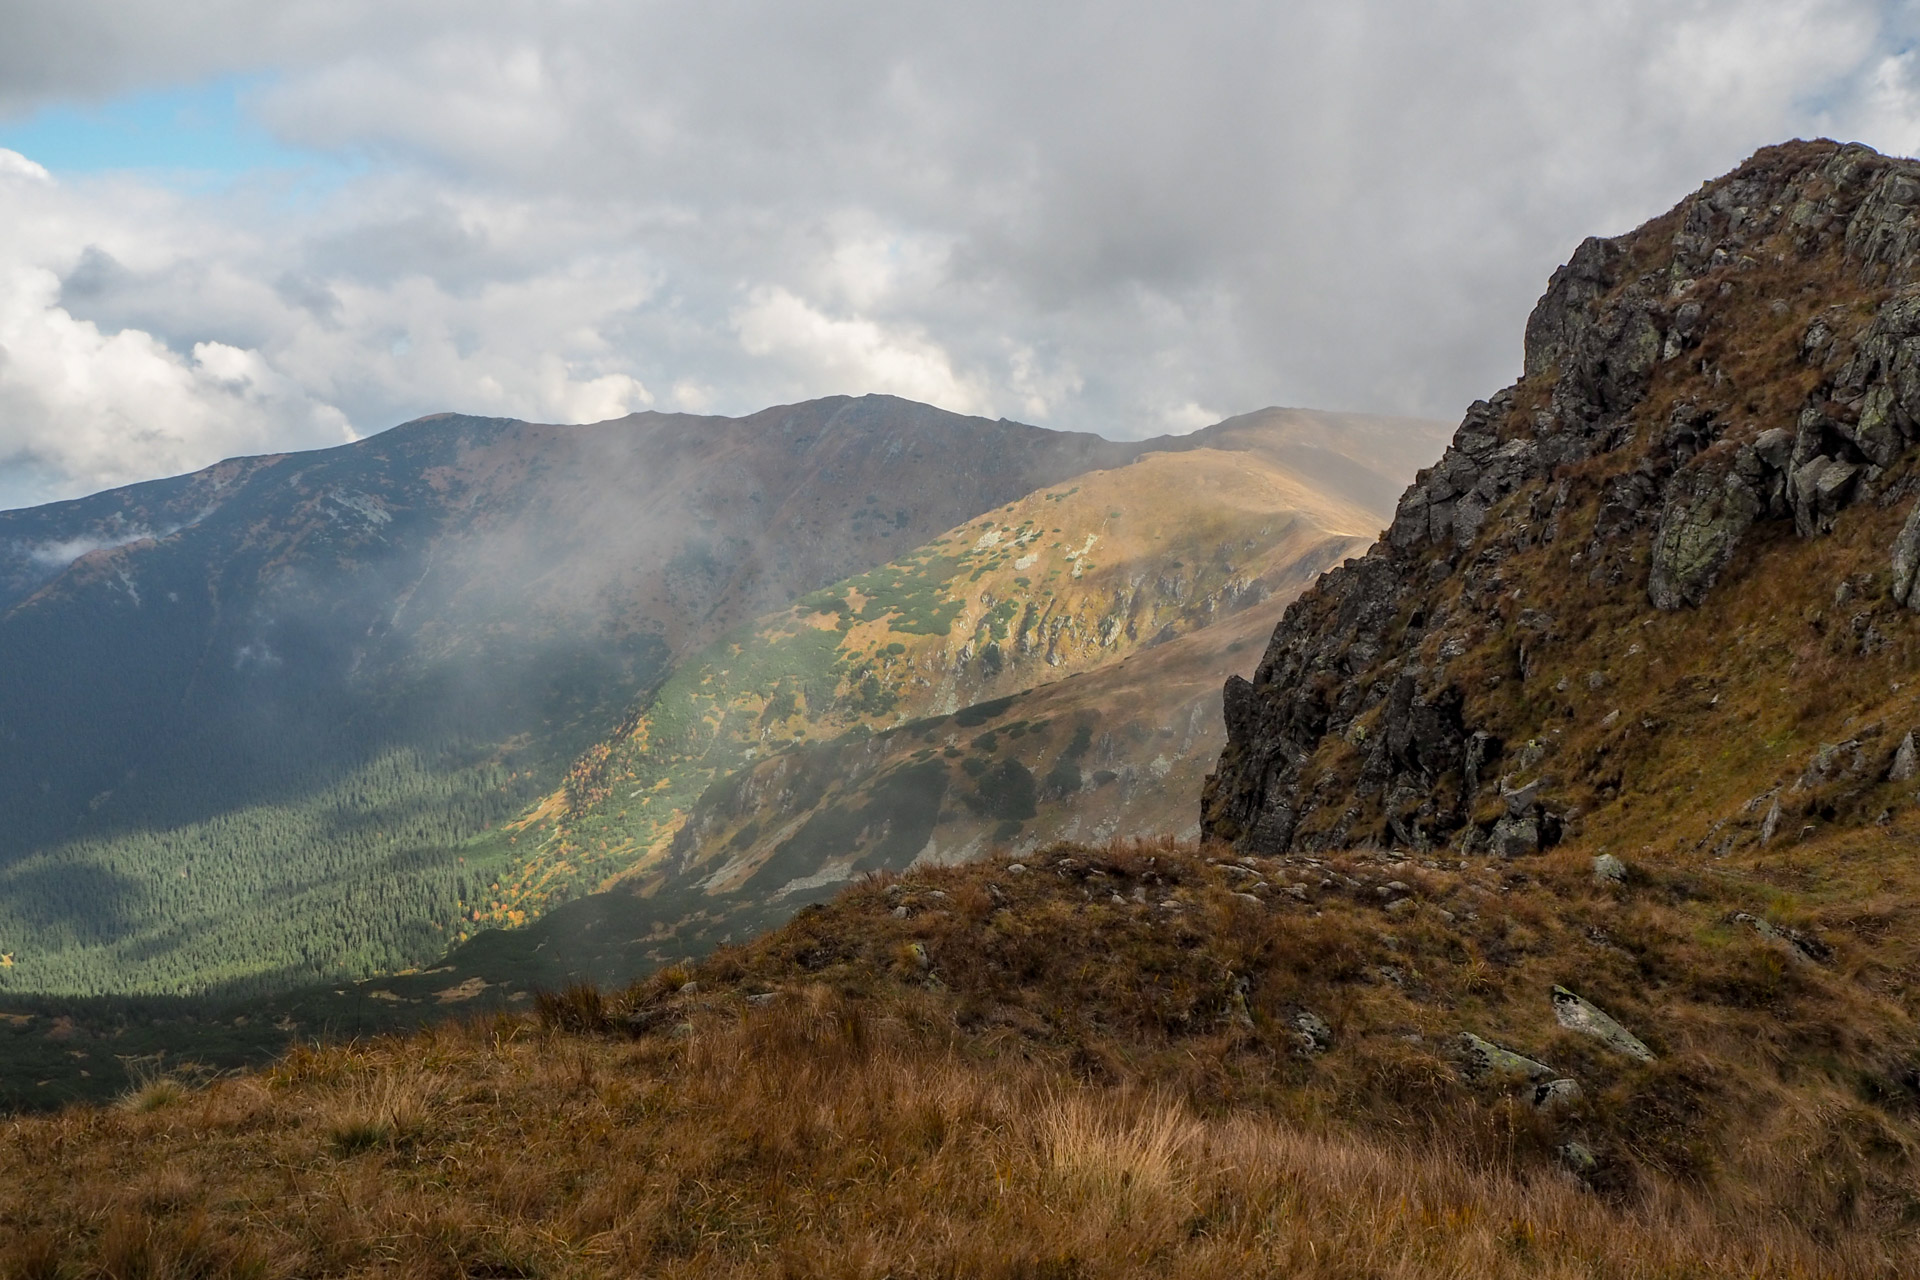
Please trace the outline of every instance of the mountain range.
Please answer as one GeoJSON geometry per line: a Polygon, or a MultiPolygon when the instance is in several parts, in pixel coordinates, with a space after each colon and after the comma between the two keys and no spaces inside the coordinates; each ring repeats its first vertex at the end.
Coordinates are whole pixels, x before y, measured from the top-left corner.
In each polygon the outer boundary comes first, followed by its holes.
{"type": "MultiPolygon", "coordinates": [[[[778,748],[889,728],[1082,673],[1298,589],[1313,572],[1366,545],[1433,431],[1424,424],[1283,410],[1250,415],[1189,436],[1131,443],[957,416],[883,396],[785,406],[737,420],[649,414],[579,428],[441,415],[330,451],[234,460],[197,473],[0,516],[0,792],[0,991],[70,995],[261,992],[423,966],[483,926],[518,924],[640,866],[710,784],[778,748]],[[596,769],[632,792],[629,756],[637,727],[665,742],[665,720],[746,715],[759,726],[673,747],[684,760],[646,762],[656,791],[612,838],[581,780],[596,769]],[[1050,595],[1045,654],[1004,615],[1032,578],[1050,595]],[[740,673],[719,693],[698,687],[744,646],[740,673]],[[839,615],[798,603],[821,591],[856,594],[839,615]],[[883,582],[921,602],[879,616],[883,582]]],[[[947,823],[946,843],[985,847],[947,823]]]]}

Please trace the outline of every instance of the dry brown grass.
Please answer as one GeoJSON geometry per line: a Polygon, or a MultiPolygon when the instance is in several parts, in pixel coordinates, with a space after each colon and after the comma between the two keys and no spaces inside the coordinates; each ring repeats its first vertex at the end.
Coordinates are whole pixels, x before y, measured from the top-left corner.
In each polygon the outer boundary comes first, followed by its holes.
{"type": "MultiPolygon", "coordinates": [[[[869,883],[772,936],[608,1000],[582,989],[546,1001],[544,1016],[451,1024],[411,1038],[298,1050],[271,1071],[184,1091],[164,1106],[80,1110],[11,1122],[0,1139],[0,1266],[6,1275],[408,1275],[1079,1276],[1244,1274],[1393,1277],[1880,1276],[1915,1272],[1914,1109],[1894,1069],[1914,1043],[1898,1006],[1876,991],[1881,955],[1844,936],[1832,966],[1778,965],[1718,920],[1750,887],[1659,871],[1620,891],[1596,888],[1571,854],[1527,866],[1387,866],[1356,853],[1323,870],[1413,887],[1419,908],[1389,917],[1368,883],[1251,903],[1231,895],[1246,879],[1172,845],[1058,850],[1018,876],[1000,862],[869,883]],[[1463,1082],[1446,1042],[1468,1028],[1540,1057],[1583,1082],[1585,1098],[1570,1112],[1540,1115],[1506,1082],[1463,1082]],[[1571,981],[1653,1042],[1661,1060],[1641,1067],[1557,1028],[1545,1013],[1545,981],[1571,981]],[[1291,1018],[1304,1007],[1332,1024],[1332,1049],[1300,1057],[1291,1018]],[[1563,1169],[1553,1148],[1571,1137],[1594,1148],[1602,1166],[1585,1182],[1563,1169]],[[1875,1100],[1860,1082],[1877,1070],[1890,1093],[1875,1100]]],[[[1265,864],[1269,882],[1307,868],[1265,864]]]]}

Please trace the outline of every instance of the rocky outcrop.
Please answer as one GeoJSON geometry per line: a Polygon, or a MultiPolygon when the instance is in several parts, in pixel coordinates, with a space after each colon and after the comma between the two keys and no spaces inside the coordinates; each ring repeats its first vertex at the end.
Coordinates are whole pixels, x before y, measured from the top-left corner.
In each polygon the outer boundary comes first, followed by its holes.
{"type": "MultiPolygon", "coordinates": [[[[1537,589],[1543,571],[1668,612],[1699,606],[1765,537],[1822,538],[1854,504],[1901,501],[1913,488],[1889,485],[1920,435],[1920,164],[1826,141],[1771,147],[1633,234],[1585,241],[1554,275],[1527,323],[1522,380],[1469,408],[1449,447],[1403,494],[1391,525],[1368,554],[1331,571],[1286,611],[1252,680],[1230,679],[1225,698],[1228,743],[1203,798],[1203,832],[1252,853],[1370,841],[1417,849],[1491,850],[1513,857],[1552,846],[1575,815],[1549,780],[1520,808],[1507,803],[1515,778],[1535,771],[1502,737],[1526,738],[1481,711],[1488,689],[1532,679],[1560,624],[1504,575],[1525,555],[1537,589]]],[[[1904,606],[1920,608],[1920,507],[1917,503],[1880,579],[1904,606]]]]}

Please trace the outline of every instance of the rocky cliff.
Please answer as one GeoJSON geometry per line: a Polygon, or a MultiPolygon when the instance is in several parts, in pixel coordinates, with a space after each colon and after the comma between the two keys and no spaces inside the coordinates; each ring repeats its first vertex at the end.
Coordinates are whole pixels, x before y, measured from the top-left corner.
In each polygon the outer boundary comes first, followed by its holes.
{"type": "Polygon", "coordinates": [[[1820,140],[1771,147],[1627,236],[1586,240],[1553,278],[1527,323],[1522,379],[1469,409],[1449,448],[1403,495],[1391,526],[1370,553],[1331,572],[1286,611],[1252,680],[1232,678],[1224,690],[1228,744],[1204,792],[1203,831],[1250,853],[1361,843],[1525,854],[1569,836],[1708,842],[1717,850],[1773,838],[1782,823],[1889,822],[1914,762],[1910,677],[1920,546],[1914,443],[1920,440],[1920,164],[1820,140]]]}

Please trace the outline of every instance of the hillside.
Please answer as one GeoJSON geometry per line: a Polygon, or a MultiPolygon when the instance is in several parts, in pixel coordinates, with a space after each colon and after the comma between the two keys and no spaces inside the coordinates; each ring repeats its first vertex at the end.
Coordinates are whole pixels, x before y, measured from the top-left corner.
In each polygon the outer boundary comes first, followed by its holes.
{"type": "Polygon", "coordinates": [[[1815,909],[1831,949],[1809,961],[1726,916],[1757,901],[1713,872],[1638,869],[1625,883],[1596,882],[1583,855],[1423,860],[1350,853],[1213,861],[1169,843],[1059,848],[1031,858],[877,876],[754,943],[666,972],[612,1000],[584,988],[543,999],[538,1012],[445,1024],[414,1037],[300,1048],[268,1071],[204,1084],[158,1075],[111,1108],[16,1120],[0,1133],[0,1267],[7,1274],[861,1275],[1078,1276],[1214,1275],[1574,1277],[1727,1276],[1874,1280],[1915,1271],[1912,1089],[1899,1073],[1916,1046],[1912,1019],[1886,981],[1915,963],[1913,933],[1865,930],[1844,905],[1815,909]],[[1556,983],[1595,1001],[1649,1047],[1648,1061],[1554,1015],[1556,983]]]}
{"type": "Polygon", "coordinates": [[[32,511],[0,513],[2,755],[0,789],[18,802],[0,851],[0,994],[257,993],[425,966],[477,926],[518,922],[628,869],[742,753],[766,757],[768,724],[649,767],[675,773],[670,786],[623,817],[567,802],[560,823],[515,821],[562,785],[594,742],[662,697],[662,716],[699,716],[757,698],[748,667],[796,696],[815,656],[808,634],[837,644],[830,661],[904,670],[894,653],[855,654],[855,643],[913,646],[916,663],[953,648],[909,617],[775,637],[766,627],[827,618],[792,602],[850,572],[936,581],[961,559],[1002,614],[1036,577],[1053,638],[1043,664],[1014,645],[992,673],[1000,613],[953,593],[981,652],[935,696],[863,673],[832,710],[805,706],[780,727],[817,743],[1082,671],[1298,584],[1386,522],[1383,503],[1361,512],[1337,495],[1401,481],[1438,438],[1435,423],[1273,409],[1184,437],[1127,444],[959,417],[880,396],[780,408],[739,420],[646,415],[578,429],[458,418],[427,419],[342,450],[258,459],[32,511]],[[1035,546],[1046,572],[1015,572],[1012,557],[937,544],[961,522],[1051,485],[1054,497],[1020,518],[1054,527],[1068,510],[1098,557],[1035,546]],[[686,674],[750,639],[740,688],[699,690],[686,674]],[[1346,543],[1322,546],[1270,512],[1339,528],[1346,543]],[[1092,468],[1101,497],[1073,487],[1092,468]]]}
{"type": "MultiPolygon", "coordinates": [[[[914,755],[916,782],[898,781],[926,821],[902,814],[884,840],[889,864],[982,850],[988,831],[1003,843],[1019,836],[1033,813],[976,805],[974,822],[934,835],[949,766],[930,757],[961,755],[950,739],[992,737],[989,721],[1011,723],[1010,700],[1041,685],[1082,677],[1270,600],[1285,602],[1326,566],[1365,549],[1376,516],[1314,493],[1285,471],[1250,454],[1198,450],[1148,454],[1124,469],[1090,472],[1028,496],[932,540],[907,557],[824,589],[723,639],[681,665],[622,732],[582,757],[562,789],[506,831],[528,848],[513,882],[503,885],[492,918],[529,913],[615,875],[645,875],[671,861],[673,875],[711,877],[707,856],[726,846],[729,868],[714,884],[731,892],[752,877],[763,894],[779,891],[758,872],[827,789],[850,791],[864,775],[888,772],[874,738],[941,742],[914,755]],[[786,780],[794,770],[818,776],[817,784],[786,780]]],[[[1112,739],[1117,733],[1144,743],[1173,719],[1105,723],[1091,767],[1134,766],[1112,739]]],[[[1089,718],[1062,720],[1055,751],[1084,736],[1074,758],[1088,757],[1101,708],[1088,707],[1089,718]]],[[[826,856],[858,860],[860,849],[836,840],[798,874],[814,876],[826,856]]],[[[1030,753],[1012,746],[993,755],[1000,765],[1030,753]]],[[[1186,826],[1195,792],[1174,801],[1186,826]]],[[[1031,793],[1030,774],[1013,781],[1031,793]]],[[[1035,746],[1050,735],[1036,725],[1035,746]]]]}
{"type": "Polygon", "coordinates": [[[1206,832],[1250,851],[1378,844],[1525,854],[1563,840],[1661,860],[1766,849],[1784,890],[1825,877],[1855,843],[1906,849],[1915,838],[1911,731],[1920,724],[1920,639],[1904,599],[1915,559],[1920,407],[1910,371],[1920,324],[1920,222],[1911,206],[1920,166],[1828,142],[1766,149],[1665,216],[1613,241],[1588,240],[1557,275],[1528,323],[1524,379],[1471,410],[1441,461],[1407,491],[1385,540],[1291,606],[1252,679],[1228,684],[1228,746],[1207,800],[1206,832]]]}
{"type": "Polygon", "coordinates": [[[75,993],[264,988],[417,963],[443,949],[460,910],[497,872],[461,845],[556,784],[570,760],[683,659],[729,629],[826,583],[875,566],[974,515],[1088,468],[1127,460],[1144,446],[957,416],[881,396],[785,406],[740,420],[648,414],[582,428],[453,417],[423,420],[336,450],[230,462],[198,474],[0,516],[0,937],[0,989],[75,993]]]}

